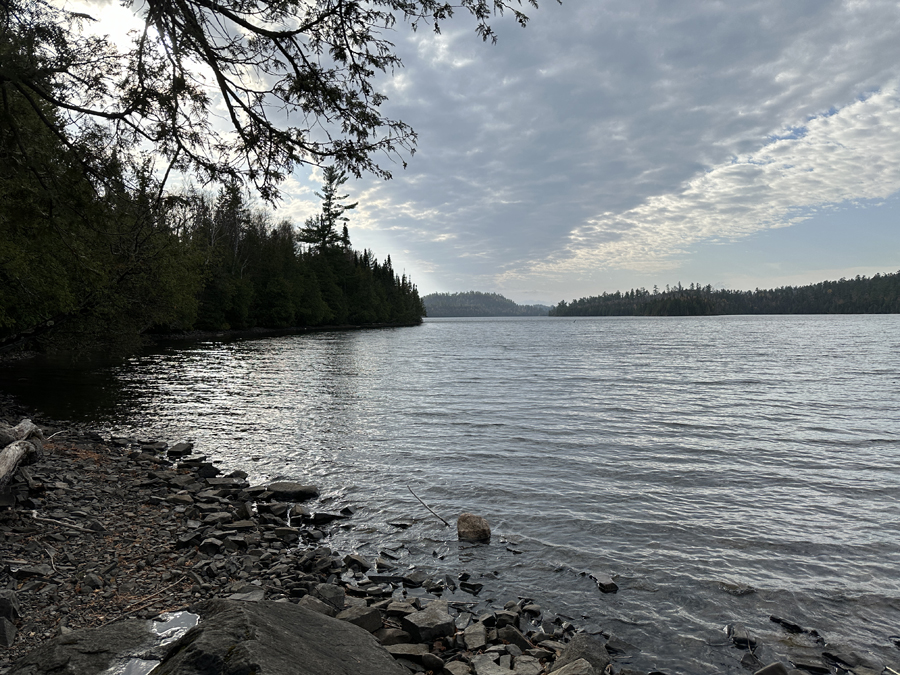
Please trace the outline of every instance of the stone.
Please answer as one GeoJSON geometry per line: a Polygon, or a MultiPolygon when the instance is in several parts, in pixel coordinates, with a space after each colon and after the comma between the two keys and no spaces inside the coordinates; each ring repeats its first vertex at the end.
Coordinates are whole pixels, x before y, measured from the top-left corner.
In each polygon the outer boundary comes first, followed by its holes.
{"type": "Polygon", "coordinates": [[[781,662],[776,662],[767,665],[754,673],[754,675],[790,675],[788,670],[781,662]]]}
{"type": "Polygon", "coordinates": [[[472,657],[472,664],[476,675],[512,675],[510,670],[502,667],[488,654],[477,654],[472,657]]]}
{"type": "Polygon", "coordinates": [[[4,616],[0,618],[0,646],[7,648],[11,648],[14,642],[17,630],[15,625],[7,618],[4,616]]]}
{"type": "Polygon", "coordinates": [[[444,675],[448,674],[451,675],[470,675],[471,669],[468,665],[460,661],[454,661],[444,665],[444,675]]]}
{"type": "Polygon", "coordinates": [[[454,620],[447,611],[445,602],[433,601],[424,610],[404,616],[401,620],[401,627],[409,633],[415,642],[430,642],[435,639],[454,635],[456,630],[454,620]]]}
{"type": "Polygon", "coordinates": [[[363,606],[359,607],[351,607],[340,612],[334,617],[339,620],[346,621],[362,628],[371,633],[375,632],[382,628],[382,621],[380,612],[376,609],[368,607],[363,606]]]}
{"type": "Polygon", "coordinates": [[[423,644],[411,643],[399,643],[394,645],[390,645],[385,647],[390,654],[396,658],[405,658],[419,663],[422,656],[428,652],[428,646],[423,644]]]}
{"type": "Polygon", "coordinates": [[[385,646],[407,643],[411,641],[411,636],[405,631],[394,628],[382,628],[375,631],[374,634],[381,644],[385,646]]]}
{"type": "Polygon", "coordinates": [[[617,585],[610,576],[603,574],[597,575],[590,575],[590,578],[595,581],[600,591],[604,593],[615,593],[619,590],[617,585]]]}
{"type": "Polygon", "coordinates": [[[297,502],[315,498],[319,496],[319,492],[316,486],[284,481],[273,483],[267,486],[267,490],[272,493],[272,499],[279,501],[297,502]]]}
{"type": "Polygon", "coordinates": [[[132,656],[140,653],[154,642],[149,622],[135,619],[121,621],[99,628],[75,631],[51,640],[17,660],[8,675],[41,675],[48,673],[63,675],[81,675],[103,673],[132,656]]]}
{"type": "Polygon", "coordinates": [[[155,675],[241,675],[252,672],[256,675],[279,675],[289,672],[293,675],[407,675],[405,671],[375,639],[371,634],[357,626],[325,616],[294,604],[273,602],[243,603],[216,600],[205,603],[198,608],[202,621],[172,645],[168,655],[154,671],[155,675]]]}
{"type": "Polygon", "coordinates": [[[587,659],[580,658],[568,664],[562,668],[551,671],[554,675],[598,675],[603,672],[595,669],[587,659]]]}
{"type": "Polygon", "coordinates": [[[473,623],[465,629],[463,633],[463,640],[467,649],[471,651],[482,649],[486,646],[487,630],[483,623],[473,623]]]}
{"type": "MultiPolygon", "coordinates": [[[[551,672],[555,672],[561,668],[580,660],[585,660],[599,674],[604,671],[611,661],[610,657],[602,641],[591,635],[581,633],[575,635],[565,646],[556,661],[551,672]]],[[[575,675],[579,671],[575,670],[571,675],[575,675]]]]}
{"type": "Polygon", "coordinates": [[[429,652],[427,652],[421,656],[421,665],[428,671],[438,673],[442,672],[444,667],[444,663],[442,659],[436,655],[429,652]]]}
{"type": "Polygon", "coordinates": [[[457,523],[458,540],[477,542],[490,540],[491,535],[491,531],[487,520],[480,516],[469,513],[462,513],[459,517],[457,523]]]}
{"type": "Polygon", "coordinates": [[[757,641],[746,628],[738,624],[729,624],[726,628],[727,635],[738,648],[754,650],[757,645],[757,641]]]}
{"type": "Polygon", "coordinates": [[[221,540],[211,537],[204,540],[199,547],[199,551],[207,555],[214,555],[220,552],[223,544],[221,540]]]}
{"type": "Polygon", "coordinates": [[[528,640],[519,630],[519,629],[512,625],[508,625],[498,629],[498,638],[515,645],[522,650],[529,649],[534,646],[528,640]]]}
{"type": "Polygon", "coordinates": [[[325,615],[330,617],[334,617],[338,614],[335,608],[319,599],[310,595],[305,595],[298,600],[297,605],[325,615]]]}
{"type": "Polygon", "coordinates": [[[538,659],[531,656],[523,655],[516,657],[514,661],[514,669],[515,675],[539,675],[543,671],[543,667],[540,663],[538,659]]]}
{"type": "Polygon", "coordinates": [[[265,599],[265,589],[261,588],[251,588],[252,589],[247,589],[229,596],[228,599],[233,601],[252,602],[259,602],[265,599]]]}
{"type": "Polygon", "coordinates": [[[333,608],[337,613],[344,609],[346,601],[346,597],[344,589],[334,584],[321,583],[316,585],[312,592],[312,595],[333,608]]]}
{"type": "Polygon", "coordinates": [[[0,591],[0,617],[13,621],[21,616],[19,602],[15,590],[4,589],[0,591]]]}

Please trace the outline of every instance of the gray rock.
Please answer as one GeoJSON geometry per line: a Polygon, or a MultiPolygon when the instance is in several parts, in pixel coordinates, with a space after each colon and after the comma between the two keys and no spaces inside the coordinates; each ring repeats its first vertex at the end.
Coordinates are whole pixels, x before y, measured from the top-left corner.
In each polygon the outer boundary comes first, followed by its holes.
{"type": "Polygon", "coordinates": [[[601,592],[606,593],[615,593],[619,590],[617,585],[610,576],[603,574],[597,575],[590,575],[590,578],[594,580],[601,592]]]}
{"type": "Polygon", "coordinates": [[[737,647],[744,649],[754,649],[758,642],[746,628],[738,624],[729,624],[726,628],[728,636],[737,647]]]}
{"type": "MultiPolygon", "coordinates": [[[[595,637],[582,633],[574,636],[564,648],[554,664],[552,672],[556,672],[563,667],[581,660],[587,661],[597,673],[602,673],[610,662],[610,657],[602,641],[595,637]]],[[[579,671],[573,671],[573,675],[579,671]]]]}
{"type": "Polygon", "coordinates": [[[430,642],[437,638],[455,635],[455,621],[447,611],[445,602],[433,601],[423,610],[406,616],[401,619],[401,627],[409,633],[415,642],[430,642]]]}
{"type": "Polygon", "coordinates": [[[340,612],[334,617],[339,620],[346,621],[362,628],[371,633],[375,632],[382,628],[382,621],[380,612],[376,609],[364,606],[358,607],[351,607],[340,612]]]}
{"type": "Polygon", "coordinates": [[[602,672],[594,668],[589,661],[583,658],[579,658],[560,669],[550,671],[556,675],[597,675],[602,672]]]}
{"type": "Polygon", "coordinates": [[[528,640],[514,625],[508,625],[498,629],[498,638],[517,646],[521,650],[529,649],[534,646],[528,640]]]}
{"type": "Polygon", "coordinates": [[[13,621],[20,617],[20,607],[16,593],[14,590],[5,589],[0,591],[0,617],[13,621]]]}
{"type": "Polygon", "coordinates": [[[494,660],[490,654],[477,654],[472,657],[472,663],[476,675],[511,675],[511,671],[498,665],[494,660]]]}
{"type": "Polygon", "coordinates": [[[460,661],[454,661],[444,665],[444,674],[457,675],[470,675],[471,669],[468,665],[460,661]]]}
{"type": "Polygon", "coordinates": [[[307,609],[332,617],[336,616],[337,612],[335,608],[319,599],[310,595],[305,595],[296,604],[307,609]]]}
{"type": "Polygon", "coordinates": [[[334,619],[290,603],[263,602],[259,603],[237,603],[218,600],[206,603],[199,608],[201,622],[174,644],[169,654],[154,671],[152,675],[243,675],[251,672],[257,675],[279,675],[289,672],[293,675],[407,675],[405,671],[375,639],[370,633],[354,625],[334,619]]]}
{"type": "Polygon", "coordinates": [[[543,671],[543,667],[540,663],[538,659],[531,656],[523,655],[516,657],[514,661],[514,670],[516,675],[539,675],[543,671]]]}
{"type": "Polygon", "coordinates": [[[17,630],[15,625],[10,620],[5,617],[0,617],[0,646],[7,648],[11,647],[14,643],[17,630]]]}
{"type": "Polygon", "coordinates": [[[333,608],[337,613],[344,609],[346,602],[346,597],[344,589],[334,584],[321,583],[316,585],[312,592],[312,595],[333,608]]]}
{"type": "Polygon", "coordinates": [[[429,652],[427,652],[421,656],[421,665],[428,671],[439,673],[444,669],[444,661],[439,657],[429,652]]]}
{"type": "Polygon", "coordinates": [[[484,648],[486,646],[487,630],[483,623],[474,623],[466,628],[463,633],[463,640],[467,649],[472,651],[484,648]]]}
{"type": "Polygon", "coordinates": [[[769,664],[753,674],[755,675],[790,675],[788,670],[781,662],[777,662],[769,664]]]}
{"type": "Polygon", "coordinates": [[[491,532],[488,522],[483,517],[468,513],[463,513],[458,517],[457,525],[458,539],[464,541],[486,541],[490,540],[491,532]]]}
{"type": "Polygon", "coordinates": [[[419,662],[424,654],[428,652],[428,646],[423,644],[409,643],[397,643],[399,644],[389,645],[384,648],[395,658],[405,658],[415,662],[419,662]]]}
{"type": "Polygon", "coordinates": [[[293,482],[276,482],[267,486],[268,491],[272,493],[272,499],[279,501],[287,501],[291,502],[302,501],[318,497],[319,493],[317,487],[312,485],[305,485],[293,482]]]}
{"type": "Polygon", "coordinates": [[[385,646],[408,643],[410,642],[411,636],[405,631],[394,628],[382,628],[375,631],[374,634],[381,644],[385,646]]]}
{"type": "Polygon", "coordinates": [[[91,675],[103,673],[118,663],[140,653],[154,642],[148,621],[132,619],[118,622],[100,628],[75,631],[47,642],[18,660],[8,675],[42,675],[46,673],[56,675],[91,675]]]}

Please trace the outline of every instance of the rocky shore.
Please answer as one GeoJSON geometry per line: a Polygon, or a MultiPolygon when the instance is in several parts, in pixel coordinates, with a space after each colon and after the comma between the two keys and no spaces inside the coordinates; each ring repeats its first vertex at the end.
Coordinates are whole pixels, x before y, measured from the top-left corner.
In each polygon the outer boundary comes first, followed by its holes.
{"type": "MultiPolygon", "coordinates": [[[[226,475],[184,443],[172,446],[154,439],[104,438],[93,432],[57,430],[50,425],[40,460],[20,468],[7,487],[0,515],[0,674],[119,672],[162,673],[430,673],[437,675],[584,675],[631,674],[627,658],[639,649],[609,634],[592,635],[524,597],[497,606],[478,599],[480,585],[467,575],[438,577],[402,566],[389,549],[373,560],[332,550],[328,545],[330,528],[352,521],[353,509],[316,510],[316,487],[287,481],[252,486],[241,471],[226,475]],[[175,641],[148,641],[150,620],[183,609],[200,614],[200,624],[175,641]],[[121,670],[128,659],[145,665],[144,669],[121,670]]],[[[859,675],[877,675],[890,669],[854,654],[823,653],[821,648],[797,665],[806,673],[853,672],[859,675]]],[[[753,636],[737,625],[728,633],[734,648],[744,650],[744,667],[765,675],[791,672],[786,665],[759,661],[753,636]]],[[[599,590],[615,591],[612,579],[596,579],[599,590]]],[[[804,630],[787,622],[786,630],[804,630]]]]}

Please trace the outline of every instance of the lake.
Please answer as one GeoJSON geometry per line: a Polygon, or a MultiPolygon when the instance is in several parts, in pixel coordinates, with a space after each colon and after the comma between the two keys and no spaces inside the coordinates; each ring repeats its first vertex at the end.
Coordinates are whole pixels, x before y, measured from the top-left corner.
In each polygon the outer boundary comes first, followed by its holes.
{"type": "MultiPolygon", "coordinates": [[[[525,596],[589,629],[608,631],[642,649],[627,660],[633,668],[673,673],[745,672],[723,629],[730,622],[744,624],[761,642],[760,657],[786,658],[806,644],[768,619],[773,613],[820,632],[836,651],[870,652],[898,671],[900,652],[890,641],[900,630],[900,316],[857,315],[651,318],[432,319],[415,328],[320,333],[249,341],[210,341],[161,349],[115,363],[78,368],[51,362],[15,364],[2,369],[3,389],[53,417],[87,421],[111,433],[175,441],[188,439],[226,469],[244,468],[255,482],[280,476],[318,484],[329,509],[351,504],[360,510],[330,541],[335,548],[373,556],[391,546],[403,565],[455,576],[465,570],[486,587],[476,600],[525,596]],[[448,521],[465,510],[486,516],[495,534],[489,546],[460,545],[451,531],[417,502],[407,486],[448,521]],[[610,574],[621,588],[617,594],[602,594],[584,573],[610,574]],[[402,519],[411,525],[403,530],[388,524],[402,519]]],[[[451,600],[474,600],[459,590],[451,600]]]]}

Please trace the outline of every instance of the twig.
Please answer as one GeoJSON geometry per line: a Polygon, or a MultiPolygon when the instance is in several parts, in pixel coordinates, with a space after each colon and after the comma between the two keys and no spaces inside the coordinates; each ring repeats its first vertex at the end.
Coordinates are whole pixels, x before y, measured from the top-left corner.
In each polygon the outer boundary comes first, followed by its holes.
{"type": "Polygon", "coordinates": [[[68,430],[64,429],[63,429],[51,435],[44,440],[50,440],[56,436],[60,434],[64,433],[68,430]]]}
{"type": "Polygon", "coordinates": [[[450,527],[450,524],[429,507],[425,502],[420,499],[413,491],[409,485],[406,485],[408,489],[415,498],[430,512],[436,517],[440,520],[448,527],[450,527]]]}
{"type": "Polygon", "coordinates": [[[109,624],[113,622],[124,618],[144,608],[153,603],[147,602],[182,582],[186,577],[186,575],[182,575],[178,580],[152,594],[145,597],[129,606],[133,608],[114,618],[107,621],[99,626],[98,628],[109,624]],[[135,607],[134,605],[141,603],[140,606],[135,607]]]}
{"type": "Polygon", "coordinates": [[[38,517],[36,511],[32,511],[31,516],[34,520],[51,524],[54,524],[66,527],[79,531],[96,535],[97,531],[82,527],[62,521],[48,518],[38,517]]]}

